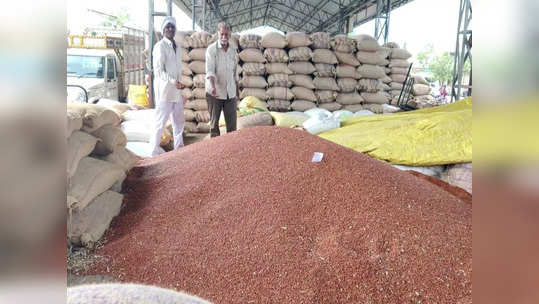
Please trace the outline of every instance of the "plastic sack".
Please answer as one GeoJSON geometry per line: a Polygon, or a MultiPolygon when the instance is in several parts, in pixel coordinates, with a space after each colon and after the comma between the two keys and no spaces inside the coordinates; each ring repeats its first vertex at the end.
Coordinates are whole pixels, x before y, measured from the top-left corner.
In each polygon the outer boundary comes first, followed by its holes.
{"type": "Polygon", "coordinates": [[[321,108],[314,108],[316,109],[311,109],[304,112],[306,114],[310,117],[314,117],[319,115],[319,113],[323,113],[326,117],[331,117],[332,115],[333,114],[329,111],[321,108]]]}
{"type": "Polygon", "coordinates": [[[346,110],[340,110],[333,112],[332,116],[341,122],[353,116],[354,114],[353,112],[346,110]]]}
{"type": "Polygon", "coordinates": [[[371,115],[376,114],[369,110],[359,110],[361,111],[357,111],[353,116],[360,116],[371,115]]]}
{"type": "Polygon", "coordinates": [[[305,121],[309,119],[309,117],[307,114],[300,112],[289,112],[285,113],[277,112],[270,112],[276,126],[285,127],[302,126],[302,125],[305,121]]]}
{"type": "Polygon", "coordinates": [[[244,98],[243,98],[238,107],[241,108],[256,109],[263,110],[267,110],[267,104],[261,101],[257,98],[253,96],[248,96],[244,98]]]}
{"type": "Polygon", "coordinates": [[[319,112],[318,114],[313,116],[304,122],[302,126],[308,132],[315,135],[324,132],[341,127],[340,126],[340,121],[336,119],[331,116],[326,116],[324,112],[319,112]]]}
{"type": "Polygon", "coordinates": [[[147,86],[145,85],[129,85],[128,92],[128,103],[144,107],[149,107],[149,101],[147,96],[146,93],[147,86]]]}

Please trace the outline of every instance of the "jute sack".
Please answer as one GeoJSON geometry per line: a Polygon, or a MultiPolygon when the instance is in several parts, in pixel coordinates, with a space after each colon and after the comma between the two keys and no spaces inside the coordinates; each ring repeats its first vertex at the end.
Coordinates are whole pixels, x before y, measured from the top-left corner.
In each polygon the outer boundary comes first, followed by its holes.
{"type": "Polygon", "coordinates": [[[314,73],[315,76],[324,77],[335,77],[336,75],[336,71],[335,66],[331,64],[317,63],[315,65],[316,70],[314,73]]]}
{"type": "Polygon", "coordinates": [[[70,178],[74,175],[79,163],[81,159],[89,155],[93,150],[98,140],[97,138],[91,135],[84,132],[78,131],[74,131],[68,139],[67,144],[67,177],[70,178]]]}
{"type": "Polygon", "coordinates": [[[275,100],[268,100],[268,109],[271,111],[289,111],[290,109],[291,104],[289,100],[277,100],[273,99],[275,100]]]}
{"type": "Polygon", "coordinates": [[[408,68],[400,67],[393,67],[391,68],[390,69],[390,73],[395,74],[402,74],[406,75],[408,72],[408,68]]]}
{"type": "Polygon", "coordinates": [[[337,96],[337,94],[335,91],[329,90],[317,90],[316,89],[315,94],[319,103],[330,103],[335,101],[337,96]]]}
{"type": "Polygon", "coordinates": [[[195,119],[194,112],[193,110],[189,109],[184,109],[184,117],[185,121],[193,121],[195,119]]]}
{"type": "Polygon", "coordinates": [[[391,99],[391,97],[386,93],[381,92],[375,93],[371,93],[363,92],[362,91],[361,96],[365,101],[366,103],[379,104],[383,104],[388,103],[391,99]]]}
{"type": "Polygon", "coordinates": [[[267,61],[266,60],[260,49],[256,48],[249,48],[242,50],[239,54],[239,58],[244,62],[253,62],[264,63],[267,61]]]}
{"type": "Polygon", "coordinates": [[[382,65],[387,62],[384,56],[384,53],[380,51],[372,52],[364,51],[360,51],[356,53],[356,57],[362,65],[363,64],[382,65]]]}
{"type": "Polygon", "coordinates": [[[315,77],[313,81],[313,85],[314,84],[316,89],[319,90],[328,90],[339,91],[339,87],[336,82],[334,78],[326,77],[315,77]]]}
{"type": "Polygon", "coordinates": [[[381,90],[386,91],[390,91],[391,89],[389,85],[380,80],[379,85],[381,88],[381,90]]]}
{"type": "Polygon", "coordinates": [[[287,45],[286,37],[279,33],[275,32],[269,32],[263,36],[260,42],[260,43],[263,48],[279,48],[281,49],[286,47],[287,45]]]}
{"type": "Polygon", "coordinates": [[[75,211],[84,209],[88,204],[100,194],[104,192],[120,179],[125,178],[125,174],[123,168],[115,164],[90,157],[84,157],[79,163],[78,167],[70,182],[68,189],[68,195],[70,199],[67,207],[72,210],[75,211]]]}
{"type": "Polygon", "coordinates": [[[426,85],[430,84],[425,80],[425,78],[419,75],[413,75],[414,81],[414,83],[418,84],[422,84],[426,85]]]}
{"type": "Polygon", "coordinates": [[[105,98],[100,98],[98,102],[95,104],[106,107],[111,110],[115,112],[121,117],[123,113],[131,109],[130,105],[126,103],[122,103],[116,100],[109,99],[105,98]]]}
{"type": "Polygon", "coordinates": [[[115,112],[103,106],[92,104],[68,104],[67,107],[68,111],[76,112],[82,117],[83,123],[82,130],[86,132],[92,132],[96,130],[105,125],[119,125],[121,121],[121,117],[115,112]]]}
{"type": "Polygon", "coordinates": [[[210,127],[207,122],[198,122],[196,126],[196,129],[197,133],[209,133],[210,131],[210,127]]]}
{"type": "Polygon", "coordinates": [[[381,59],[387,59],[389,58],[392,51],[392,49],[384,46],[380,46],[376,52],[378,54],[383,58],[381,59]]]}
{"type": "Polygon", "coordinates": [[[206,74],[199,74],[194,76],[193,81],[194,87],[199,88],[204,88],[205,86],[205,82],[206,74]]]}
{"type": "Polygon", "coordinates": [[[181,69],[181,74],[187,76],[191,76],[193,75],[193,71],[189,68],[188,64],[182,64],[181,69]]]}
{"type": "Polygon", "coordinates": [[[382,114],[383,112],[383,106],[382,104],[378,104],[367,103],[363,104],[363,109],[368,110],[376,114],[382,114]]]}
{"type": "Polygon", "coordinates": [[[195,122],[190,122],[186,121],[184,127],[184,133],[197,133],[197,123],[195,122]]]}
{"type": "Polygon", "coordinates": [[[294,75],[290,75],[289,78],[293,84],[294,86],[298,86],[310,89],[315,89],[314,85],[313,80],[310,75],[307,75],[298,74],[294,75]]]}
{"type": "Polygon", "coordinates": [[[196,74],[204,74],[205,72],[206,67],[205,65],[205,61],[197,61],[199,60],[190,62],[188,66],[190,70],[194,72],[196,74]]]}
{"type": "Polygon", "coordinates": [[[354,93],[339,93],[337,96],[336,102],[343,105],[348,105],[359,104],[363,102],[364,101],[362,97],[356,92],[352,92],[354,93]]]}
{"type": "Polygon", "coordinates": [[[189,55],[189,50],[187,48],[183,48],[182,46],[180,53],[181,51],[181,60],[183,64],[186,64],[193,60],[189,55]]]}
{"type": "Polygon", "coordinates": [[[402,83],[392,82],[390,84],[391,89],[394,90],[400,90],[402,89],[403,85],[402,83]]]}
{"type": "Polygon", "coordinates": [[[293,62],[289,63],[288,68],[295,74],[302,74],[307,75],[311,74],[316,70],[313,64],[309,62],[293,62]]]}
{"type": "Polygon", "coordinates": [[[266,63],[265,66],[265,70],[267,74],[291,74],[295,73],[293,71],[289,69],[288,64],[284,63],[266,63]]]}
{"type": "Polygon", "coordinates": [[[191,59],[193,61],[205,61],[206,59],[206,48],[195,48],[190,51],[188,55],[191,59]]]}
{"type": "Polygon", "coordinates": [[[371,65],[366,64],[357,68],[358,73],[360,74],[362,78],[380,79],[385,77],[386,75],[384,70],[381,66],[371,65]]]}
{"type": "Polygon", "coordinates": [[[303,87],[296,86],[291,89],[292,93],[293,91],[294,96],[296,99],[305,100],[313,102],[317,102],[317,98],[312,89],[310,89],[303,87]]]}
{"type": "Polygon", "coordinates": [[[246,88],[265,88],[269,85],[268,84],[264,78],[265,77],[259,76],[246,76],[241,79],[239,83],[241,87],[246,88]]]}
{"type": "Polygon", "coordinates": [[[83,124],[82,116],[79,112],[70,110],[71,109],[67,109],[67,120],[66,135],[67,139],[74,131],[77,131],[81,129],[83,124]]]}
{"type": "Polygon", "coordinates": [[[190,35],[191,45],[189,45],[193,48],[207,48],[208,46],[211,42],[212,36],[210,33],[203,31],[198,31],[200,32],[195,32],[190,35]]]}
{"type": "Polygon", "coordinates": [[[195,114],[195,120],[200,123],[200,122],[205,123],[209,122],[210,120],[210,115],[208,111],[206,110],[204,111],[195,111],[194,116],[195,114]]]}
{"type": "Polygon", "coordinates": [[[312,41],[312,48],[315,49],[328,49],[331,47],[330,42],[330,37],[328,33],[324,32],[316,32],[310,35],[310,37],[312,41]]]}
{"type": "Polygon", "coordinates": [[[409,66],[409,64],[407,60],[401,59],[391,59],[388,66],[391,68],[395,67],[408,68],[409,66]]]}
{"type": "Polygon", "coordinates": [[[391,51],[390,58],[393,59],[402,59],[406,60],[413,56],[412,55],[410,52],[405,49],[395,48],[394,47],[391,51]]]}
{"type": "Polygon", "coordinates": [[[312,50],[308,47],[297,47],[289,50],[289,60],[292,61],[307,61],[311,60],[312,56],[312,50]]]}
{"type": "Polygon", "coordinates": [[[424,95],[428,95],[430,92],[430,88],[428,85],[424,84],[421,84],[417,83],[419,84],[414,84],[412,88],[412,93],[416,96],[424,95]]]}
{"type": "Polygon", "coordinates": [[[378,50],[379,46],[378,42],[371,36],[363,34],[361,35],[352,36],[352,38],[356,40],[357,44],[357,50],[360,51],[373,51],[373,52],[378,50]]]}
{"type": "Polygon", "coordinates": [[[248,49],[250,48],[259,49],[260,47],[261,36],[254,34],[245,34],[240,36],[239,43],[242,49],[248,49]]]}
{"type": "Polygon", "coordinates": [[[330,103],[323,103],[319,105],[319,108],[325,109],[329,111],[336,111],[341,109],[342,107],[342,105],[338,103],[334,102],[330,103]]]}
{"type": "Polygon", "coordinates": [[[121,147],[125,147],[127,140],[126,136],[119,127],[110,125],[106,125],[91,133],[92,135],[99,139],[92,153],[94,155],[100,156],[104,156],[114,152],[117,148],[121,147]]]}
{"type": "Polygon", "coordinates": [[[295,97],[293,93],[289,88],[285,87],[271,87],[266,91],[266,95],[267,99],[280,100],[291,100],[295,97]]]}
{"type": "Polygon", "coordinates": [[[349,38],[345,35],[336,35],[336,36],[332,38],[330,44],[332,49],[337,52],[351,53],[355,52],[356,48],[356,44],[355,40],[349,38]]]}
{"type": "Polygon", "coordinates": [[[358,81],[353,78],[340,78],[336,80],[340,89],[340,92],[346,93],[355,92],[357,87],[358,81]]]}
{"type": "Polygon", "coordinates": [[[316,49],[313,51],[312,60],[315,63],[338,64],[338,60],[334,52],[330,50],[326,49],[316,49]]]}
{"type": "Polygon", "coordinates": [[[73,212],[68,215],[67,226],[67,237],[70,242],[75,245],[80,245],[92,248],[95,244],[103,235],[108,228],[112,219],[120,213],[121,206],[123,199],[123,195],[113,191],[105,191],[105,192],[96,197],[85,209],[73,212]]]}
{"type": "Polygon", "coordinates": [[[286,34],[286,39],[288,42],[288,47],[291,48],[306,46],[310,46],[312,44],[312,40],[311,39],[306,33],[302,32],[290,32],[286,34]]]}
{"type": "Polygon", "coordinates": [[[361,76],[355,67],[348,65],[342,65],[342,64],[337,66],[336,71],[336,76],[340,78],[350,78],[359,79],[362,77],[361,76]]]}
{"type": "Polygon", "coordinates": [[[99,159],[115,164],[119,166],[126,172],[135,166],[135,165],[141,158],[125,148],[126,147],[119,147],[112,153],[99,159]]]}
{"type": "Polygon", "coordinates": [[[353,104],[349,105],[345,105],[343,108],[343,110],[347,110],[355,113],[356,112],[363,110],[363,106],[360,104],[353,104]]]}
{"type": "Polygon", "coordinates": [[[335,54],[340,64],[345,64],[350,65],[355,67],[360,65],[360,63],[356,57],[351,53],[337,52],[336,50],[335,54]]]}
{"type": "Polygon", "coordinates": [[[274,86],[281,87],[291,87],[293,83],[292,82],[289,78],[289,74],[272,74],[268,76],[268,80],[267,80],[269,87],[276,87],[274,86]]]}
{"type": "Polygon", "coordinates": [[[289,57],[288,57],[287,53],[284,49],[272,48],[267,48],[269,49],[265,49],[263,55],[267,62],[272,63],[284,63],[288,62],[289,57]]]}
{"type": "Polygon", "coordinates": [[[191,42],[190,35],[195,32],[193,31],[177,31],[175,35],[175,40],[181,47],[186,49],[190,47],[191,47],[191,42]]]}
{"type": "Polygon", "coordinates": [[[383,81],[382,83],[379,79],[375,79],[363,78],[358,81],[358,90],[362,92],[376,93],[384,88],[382,87],[383,81]]]}
{"type": "Polygon", "coordinates": [[[383,83],[387,84],[391,82],[392,82],[392,80],[389,76],[385,75],[384,77],[380,79],[383,83]]]}
{"type": "Polygon", "coordinates": [[[273,125],[273,120],[271,114],[268,112],[260,112],[256,113],[240,117],[237,120],[237,128],[239,129],[243,129],[251,127],[260,126],[269,126],[273,125]]]}
{"type": "Polygon", "coordinates": [[[193,78],[190,76],[182,75],[181,77],[181,81],[187,88],[191,88],[193,85],[193,78]]]}
{"type": "Polygon", "coordinates": [[[266,91],[265,89],[255,88],[245,88],[240,91],[240,99],[244,99],[244,98],[249,96],[253,96],[259,99],[260,100],[265,100],[267,99],[266,95],[266,91]]]}
{"type": "Polygon", "coordinates": [[[391,96],[395,97],[399,97],[401,92],[401,90],[391,90],[390,93],[391,96]]]}
{"type": "Polygon", "coordinates": [[[192,91],[193,93],[193,97],[196,99],[205,99],[206,97],[206,93],[205,88],[196,88],[192,91]]]}
{"type": "Polygon", "coordinates": [[[266,68],[265,64],[256,62],[252,62],[248,63],[244,63],[242,67],[244,77],[245,76],[262,76],[266,73],[266,68]]]}
{"type": "Polygon", "coordinates": [[[398,44],[395,42],[389,42],[383,45],[385,46],[385,47],[393,49],[394,48],[400,48],[399,44],[398,44]]]}
{"type": "Polygon", "coordinates": [[[194,98],[193,94],[193,90],[192,90],[189,88],[185,88],[181,90],[181,95],[187,100],[192,99],[194,98]]]}
{"type": "Polygon", "coordinates": [[[317,107],[315,103],[311,101],[303,100],[296,100],[292,102],[291,106],[292,110],[296,111],[300,111],[303,112],[317,107]]]}
{"type": "Polygon", "coordinates": [[[208,110],[208,107],[206,99],[194,99],[196,100],[192,100],[188,101],[185,105],[185,108],[190,109],[197,111],[203,111],[208,110]]]}
{"type": "Polygon", "coordinates": [[[406,75],[402,74],[390,74],[389,76],[393,82],[402,83],[404,83],[406,79],[406,75]]]}

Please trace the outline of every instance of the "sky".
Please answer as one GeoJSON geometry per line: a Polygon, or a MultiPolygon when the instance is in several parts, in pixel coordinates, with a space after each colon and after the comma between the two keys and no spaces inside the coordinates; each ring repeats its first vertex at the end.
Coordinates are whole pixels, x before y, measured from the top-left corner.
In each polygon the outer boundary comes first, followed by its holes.
{"type": "MultiPolygon", "coordinates": [[[[414,0],[409,3],[393,11],[390,18],[390,25],[389,40],[396,42],[401,46],[405,46],[414,56],[425,48],[426,44],[433,44],[435,54],[455,51],[456,34],[458,21],[459,0],[414,0]]],[[[129,26],[147,30],[148,26],[148,0],[67,0],[67,27],[73,33],[81,32],[86,26],[100,23],[104,20],[102,16],[86,11],[92,9],[110,14],[126,13],[130,15],[131,24],[129,26]]],[[[177,18],[177,30],[192,30],[192,19],[178,8],[173,5],[173,16],[177,18]]],[[[355,33],[374,35],[374,20],[354,29],[355,33]]],[[[155,0],[155,11],[166,11],[166,0],[155,0]]],[[[247,31],[262,34],[276,29],[268,27],[263,27],[247,31]]],[[[161,23],[163,17],[155,17],[156,30],[161,23]]]]}

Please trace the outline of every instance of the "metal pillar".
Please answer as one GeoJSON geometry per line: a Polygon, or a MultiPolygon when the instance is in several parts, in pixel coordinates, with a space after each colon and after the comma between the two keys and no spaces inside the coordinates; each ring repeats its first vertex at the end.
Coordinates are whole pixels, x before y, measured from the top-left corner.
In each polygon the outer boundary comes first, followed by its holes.
{"type": "Polygon", "coordinates": [[[206,10],[206,0],[203,0],[202,18],[202,29],[205,30],[206,30],[205,22],[206,10]]]}
{"type": "Polygon", "coordinates": [[[471,0],[460,0],[459,18],[456,43],[452,82],[451,101],[453,102],[460,99],[462,91],[462,89],[468,89],[467,96],[471,96],[472,83],[471,78],[471,70],[470,73],[470,80],[468,85],[462,84],[463,71],[464,65],[468,59],[471,67],[472,63],[472,55],[471,51],[472,45],[472,31],[469,27],[472,17],[472,11],[471,0]]]}
{"type": "Polygon", "coordinates": [[[383,42],[384,44],[388,42],[389,26],[390,18],[391,4],[391,0],[377,0],[376,14],[375,21],[375,32],[374,36],[377,41],[379,41],[382,34],[383,34],[383,42]]]}
{"type": "Polygon", "coordinates": [[[162,16],[164,17],[168,16],[172,16],[172,0],[167,0],[167,12],[155,12],[154,0],[148,0],[148,13],[149,11],[148,18],[149,16],[148,23],[149,45],[148,50],[149,48],[149,55],[148,53],[149,60],[147,68],[150,75],[150,89],[151,99],[154,107],[155,104],[154,95],[154,88],[153,84],[154,80],[153,69],[153,47],[155,43],[154,17],[158,16],[162,16]]]}

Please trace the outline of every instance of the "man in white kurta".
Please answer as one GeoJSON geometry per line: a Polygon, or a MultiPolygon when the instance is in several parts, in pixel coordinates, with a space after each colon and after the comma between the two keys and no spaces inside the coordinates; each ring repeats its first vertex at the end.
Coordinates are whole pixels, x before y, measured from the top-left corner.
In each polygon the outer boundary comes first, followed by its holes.
{"type": "Polygon", "coordinates": [[[185,123],[184,116],[184,99],[180,91],[186,87],[181,82],[181,49],[174,40],[176,29],[176,20],[172,17],[166,17],[162,25],[163,38],[155,44],[153,52],[154,87],[155,97],[155,121],[152,135],[150,139],[150,143],[152,148],[152,156],[158,155],[162,151],[159,146],[161,137],[166,124],[171,116],[172,120],[174,146],[175,151],[183,146],[183,137],[182,135],[185,123]]]}

